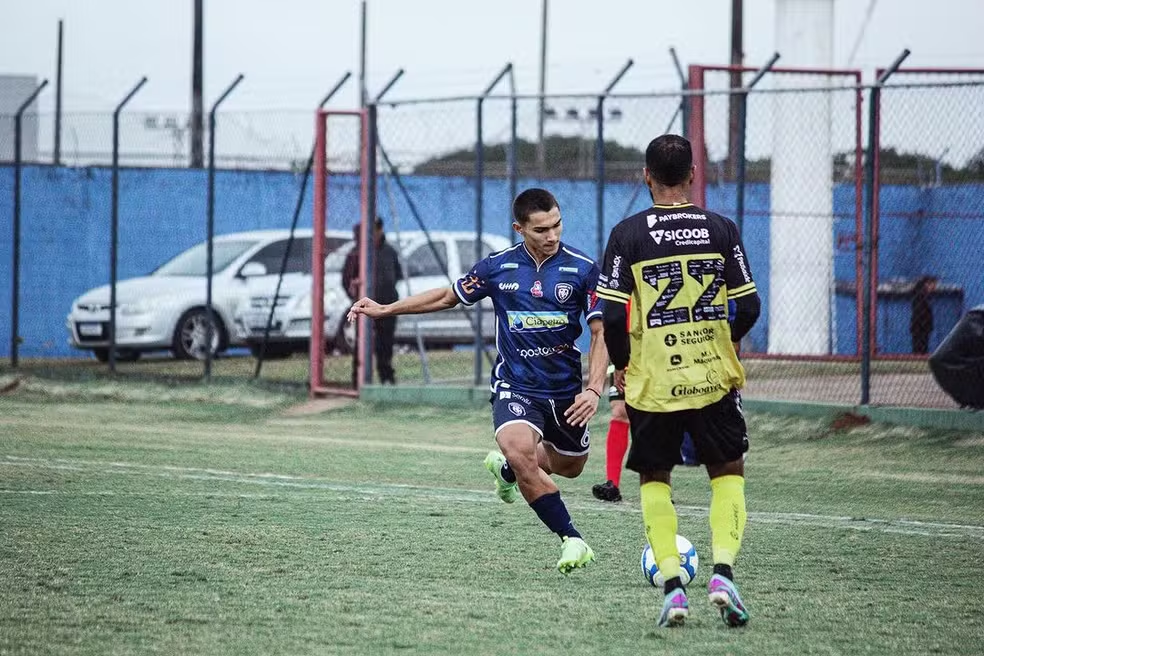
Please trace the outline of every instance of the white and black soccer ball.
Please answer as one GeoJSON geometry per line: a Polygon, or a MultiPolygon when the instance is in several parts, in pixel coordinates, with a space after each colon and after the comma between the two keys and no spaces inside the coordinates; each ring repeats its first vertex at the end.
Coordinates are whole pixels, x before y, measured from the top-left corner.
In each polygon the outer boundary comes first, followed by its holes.
{"type": "MultiPolygon", "coordinates": [[[[699,560],[696,548],[688,539],[681,535],[677,535],[676,539],[680,557],[680,577],[682,582],[686,587],[696,576],[699,565],[699,560]]],[[[654,558],[651,546],[646,544],[641,557],[641,569],[647,581],[654,587],[662,587],[665,581],[654,558]]]]}

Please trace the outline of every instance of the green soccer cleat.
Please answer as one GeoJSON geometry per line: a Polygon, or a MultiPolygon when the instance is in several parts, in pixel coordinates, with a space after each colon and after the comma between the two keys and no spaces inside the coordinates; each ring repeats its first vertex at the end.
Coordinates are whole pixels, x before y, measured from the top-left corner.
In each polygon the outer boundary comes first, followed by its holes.
{"type": "Polygon", "coordinates": [[[485,466],[494,477],[496,481],[496,493],[499,499],[505,503],[512,504],[518,494],[518,486],[516,482],[507,482],[503,477],[500,472],[507,459],[499,451],[490,451],[487,455],[484,461],[485,466]]]}
{"type": "Polygon", "coordinates": [[[563,574],[567,575],[574,569],[581,568],[595,560],[595,555],[592,549],[583,539],[576,537],[563,537],[562,552],[556,568],[563,574]]]}

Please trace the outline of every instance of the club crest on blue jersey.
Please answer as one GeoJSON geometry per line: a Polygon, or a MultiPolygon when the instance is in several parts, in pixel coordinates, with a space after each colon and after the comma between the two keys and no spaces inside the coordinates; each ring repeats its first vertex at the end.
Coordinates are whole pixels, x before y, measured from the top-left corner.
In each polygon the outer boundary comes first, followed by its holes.
{"type": "Polygon", "coordinates": [[[566,302],[573,294],[574,288],[572,284],[566,282],[562,282],[555,285],[555,295],[557,300],[562,303],[566,302]]]}

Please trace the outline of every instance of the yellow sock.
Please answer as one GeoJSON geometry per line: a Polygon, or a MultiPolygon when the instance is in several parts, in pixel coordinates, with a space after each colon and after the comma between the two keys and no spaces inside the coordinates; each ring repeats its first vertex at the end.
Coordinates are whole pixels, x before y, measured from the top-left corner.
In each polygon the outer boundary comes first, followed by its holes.
{"type": "Polygon", "coordinates": [[[650,482],[642,485],[640,489],[641,504],[646,536],[652,548],[654,557],[665,580],[669,580],[680,575],[680,560],[676,542],[677,528],[677,517],[671,497],[671,487],[667,484],[659,482],[650,482]]]}
{"type": "Polygon", "coordinates": [[[745,479],[741,476],[727,475],[711,479],[712,494],[710,512],[710,522],[712,533],[712,547],[714,563],[732,566],[739,551],[747,517],[744,491],[745,479]]]}

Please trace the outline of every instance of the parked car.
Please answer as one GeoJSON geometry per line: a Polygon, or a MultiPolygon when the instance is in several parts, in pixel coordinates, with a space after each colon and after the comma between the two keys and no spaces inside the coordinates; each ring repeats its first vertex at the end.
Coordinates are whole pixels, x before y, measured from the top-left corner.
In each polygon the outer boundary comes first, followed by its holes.
{"type": "MultiPolygon", "coordinates": [[[[122,360],[136,360],[146,351],[170,351],[177,358],[205,359],[212,348],[218,353],[235,344],[242,343],[245,336],[234,319],[237,308],[250,297],[249,287],[261,287],[269,279],[275,280],[287,252],[287,276],[310,278],[312,239],[312,230],[297,230],[289,248],[290,230],[262,230],[221,235],[214,238],[212,320],[216,329],[209,332],[205,308],[206,300],[207,242],[201,243],[179,254],[146,276],[119,281],[117,285],[117,322],[116,357],[122,360]]],[[[105,362],[109,356],[110,286],[104,285],[86,292],[76,299],[67,318],[71,344],[74,348],[92,351],[97,359],[105,362]]],[[[329,231],[324,247],[333,251],[353,240],[351,231],[329,231]]]]}
{"type": "MultiPolygon", "coordinates": [[[[252,286],[246,305],[237,312],[238,327],[247,335],[246,341],[254,355],[259,354],[265,328],[269,328],[264,353],[265,357],[284,357],[293,352],[307,352],[311,336],[312,293],[310,275],[282,281],[269,325],[269,311],[276,288],[275,279],[261,281],[258,286],[252,286]]],[[[397,282],[397,293],[402,297],[449,285],[466,273],[475,261],[475,233],[462,231],[402,231],[388,233],[387,238],[397,250],[406,277],[397,282]],[[441,268],[441,261],[447,268],[447,275],[441,268]]],[[[453,309],[431,314],[401,316],[397,320],[396,343],[416,343],[418,333],[428,347],[473,343],[475,310],[459,306],[453,309]]],[[[341,269],[354,243],[348,243],[328,256],[325,263],[324,308],[326,349],[348,352],[354,343],[354,325],[347,322],[345,316],[353,302],[342,287],[341,269]]],[[[491,303],[486,299],[480,305],[482,334],[489,343],[495,339],[491,303]]],[[[482,238],[482,255],[510,247],[512,243],[505,237],[485,233],[482,238]]]]}

